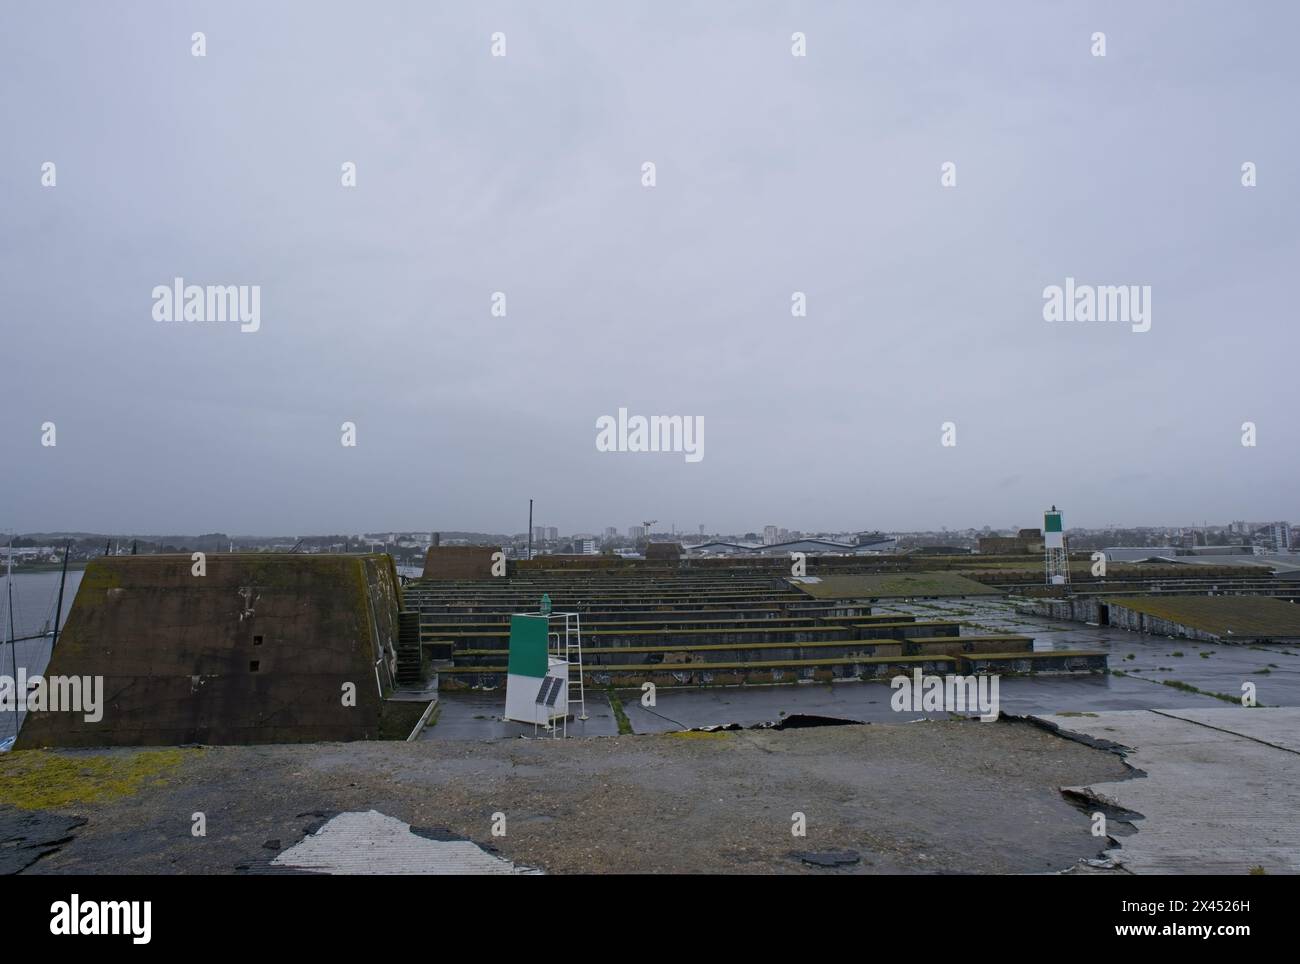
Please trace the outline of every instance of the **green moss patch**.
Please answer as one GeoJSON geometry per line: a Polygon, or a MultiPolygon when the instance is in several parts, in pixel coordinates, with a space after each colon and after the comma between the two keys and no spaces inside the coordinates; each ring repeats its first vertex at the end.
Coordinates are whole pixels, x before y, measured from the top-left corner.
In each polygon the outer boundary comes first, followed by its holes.
{"type": "Polygon", "coordinates": [[[381,704],[379,732],[379,740],[405,741],[419,721],[428,707],[428,703],[423,701],[400,701],[386,700],[381,704]]]}
{"type": "Polygon", "coordinates": [[[621,700],[614,688],[610,685],[607,689],[608,700],[615,717],[620,735],[632,735],[634,731],[629,719],[626,714],[621,700]]]}
{"type": "Polygon", "coordinates": [[[108,802],[133,795],[146,786],[165,784],[167,776],[190,754],[198,750],[168,749],[108,755],[68,755],[42,750],[15,751],[0,755],[0,803],[28,810],[60,808],[72,805],[108,802]]]}

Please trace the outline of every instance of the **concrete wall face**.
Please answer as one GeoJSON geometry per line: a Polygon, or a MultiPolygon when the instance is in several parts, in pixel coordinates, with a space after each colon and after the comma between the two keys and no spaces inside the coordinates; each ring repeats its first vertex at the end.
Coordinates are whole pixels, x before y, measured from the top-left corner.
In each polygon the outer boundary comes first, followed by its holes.
{"type": "Polygon", "coordinates": [[[1059,619],[1094,623],[1099,622],[1098,600],[1090,597],[1077,597],[1064,599],[1037,599],[1026,602],[1017,608],[1022,612],[1059,619]]]}
{"type": "Polygon", "coordinates": [[[362,577],[370,621],[370,634],[379,668],[381,687],[386,693],[395,685],[397,646],[400,631],[398,613],[404,608],[399,580],[392,557],[385,553],[361,557],[362,577]]]}
{"type": "Polygon", "coordinates": [[[208,555],[205,575],[194,575],[190,556],[117,557],[93,561],[87,568],[65,631],[54,649],[47,676],[103,676],[103,720],[88,723],[80,713],[42,712],[30,714],[18,740],[19,747],[267,743],[378,738],[382,693],[391,690],[400,598],[395,571],[388,556],[320,556],[277,554],[208,555]],[[345,683],[355,686],[355,705],[344,705],[345,683]]]}
{"type": "Polygon", "coordinates": [[[1186,638],[1203,642],[1221,642],[1217,635],[1170,620],[1134,610],[1113,603],[1109,607],[1109,619],[1110,625],[1133,631],[1165,636],[1186,638]]]}
{"type": "Polygon", "coordinates": [[[989,555],[1025,555],[1033,553],[1036,547],[1041,550],[1042,544],[1042,538],[1034,539],[1021,536],[1017,537],[981,537],[978,541],[979,553],[989,555]]]}
{"type": "MultiPolygon", "coordinates": [[[[747,662],[849,657],[898,657],[903,655],[903,643],[895,641],[863,642],[849,641],[842,645],[811,647],[792,646],[757,649],[718,649],[700,648],[688,651],[673,651],[650,653],[633,650],[625,653],[616,651],[587,651],[584,655],[584,666],[589,669],[605,666],[612,667],[661,663],[684,664],[696,661],[747,662]]],[[[486,668],[499,667],[504,659],[499,652],[478,654],[457,655],[456,668],[481,666],[486,668]]]]}
{"type": "Polygon", "coordinates": [[[1244,635],[1227,639],[1216,633],[1204,630],[1173,620],[1142,612],[1116,603],[1089,597],[1061,600],[1034,600],[1017,607],[1020,611],[1054,618],[1100,624],[1101,610],[1105,606],[1108,625],[1130,631],[1161,636],[1184,638],[1205,643],[1249,643],[1256,637],[1244,635]]]}
{"type": "Polygon", "coordinates": [[[433,546],[427,551],[422,578],[443,580],[492,579],[492,555],[501,551],[501,547],[485,546],[433,546]]]}

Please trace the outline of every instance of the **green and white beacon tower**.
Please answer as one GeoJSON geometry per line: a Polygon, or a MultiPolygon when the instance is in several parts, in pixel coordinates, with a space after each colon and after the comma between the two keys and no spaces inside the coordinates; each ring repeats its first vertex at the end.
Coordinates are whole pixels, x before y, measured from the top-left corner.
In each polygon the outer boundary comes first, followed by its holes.
{"type": "Polygon", "coordinates": [[[1053,505],[1044,515],[1044,536],[1046,583],[1053,586],[1063,586],[1069,583],[1068,557],[1066,548],[1062,518],[1062,512],[1053,505]]]}
{"type": "Polygon", "coordinates": [[[554,612],[550,598],[545,595],[539,612],[511,615],[504,719],[545,727],[555,737],[561,728],[567,737],[567,723],[576,706],[578,720],[587,720],[582,652],[580,615],[575,612],[554,612]]]}

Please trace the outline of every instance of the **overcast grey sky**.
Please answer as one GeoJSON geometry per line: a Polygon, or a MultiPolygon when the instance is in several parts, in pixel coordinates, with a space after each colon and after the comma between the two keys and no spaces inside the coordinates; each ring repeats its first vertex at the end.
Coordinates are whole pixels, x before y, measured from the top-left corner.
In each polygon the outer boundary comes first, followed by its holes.
{"type": "Polygon", "coordinates": [[[0,359],[0,525],[30,531],[294,533],[433,528],[523,531],[533,496],[537,522],[573,531],[659,520],[714,531],[1036,525],[1053,501],[1071,526],[1296,518],[1300,448],[1297,420],[1298,15],[1295,3],[346,3],[6,3],[0,6],[0,359]],[[261,285],[261,328],[153,320],[151,290],[180,276],[189,284],[261,285]],[[596,451],[596,419],[618,411],[703,417],[704,456],[596,451]],[[1082,283],[1151,285],[1152,326],[1043,320],[1043,288],[1082,283]],[[808,317],[791,317],[793,291],[807,293],[808,317]],[[492,292],[506,292],[507,317],[491,317],[492,292]],[[342,422],[356,422],[357,446],[340,445],[342,422]],[[941,187],[940,165],[955,162],[957,186],[941,187]],[[1258,445],[1242,446],[1242,422],[1257,423],[1258,445]],[[1258,187],[1241,186],[1244,162],[1257,164],[1258,187]],[[957,424],[956,446],[940,445],[942,422],[957,424]],[[807,56],[791,56],[793,32],[807,34],[807,56]],[[357,164],[357,187],[340,184],[345,161],[357,164]],[[492,33],[506,34],[506,57],[491,56],[492,33]],[[206,57],[191,56],[193,32],[206,34],[206,57]],[[1106,57],[1091,55],[1093,32],[1106,33],[1106,57]],[[656,163],[657,186],[642,186],[643,162],[656,163]],[[42,423],[56,423],[56,446],[42,446],[42,423]],[[44,162],[56,163],[56,187],[41,185],[44,162]]]}

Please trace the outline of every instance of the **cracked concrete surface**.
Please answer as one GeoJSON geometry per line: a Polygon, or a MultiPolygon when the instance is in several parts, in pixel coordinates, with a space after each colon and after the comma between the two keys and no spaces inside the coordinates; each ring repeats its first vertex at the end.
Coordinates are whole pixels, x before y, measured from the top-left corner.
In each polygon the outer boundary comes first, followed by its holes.
{"type": "Polygon", "coordinates": [[[1300,873],[1300,708],[1226,708],[1216,709],[1133,710],[1081,715],[1043,715],[1035,718],[1065,731],[1122,745],[1126,762],[1144,773],[1131,779],[1069,788],[1143,815],[1133,823],[1137,830],[1106,854],[1133,873],[1202,874],[1300,873]]]}
{"type": "MultiPolygon", "coordinates": [[[[1063,785],[1124,780],[1127,771],[1120,757],[1018,722],[927,721],[907,724],[615,737],[567,741],[523,740],[326,744],[191,749],[174,769],[121,799],[67,805],[89,820],[65,846],[26,869],[26,873],[191,873],[274,872],[271,839],[287,850],[303,839],[310,814],[374,810],[417,827],[439,827],[458,837],[491,843],[509,862],[553,873],[1053,873],[1098,855],[1101,841],[1089,835],[1089,818],[1060,794],[1063,785]],[[838,867],[813,867],[792,854],[802,851],[856,851],[861,862],[838,867]],[[206,837],[192,836],[193,813],[206,814],[206,837]],[[792,836],[792,816],[805,814],[807,836],[792,836]],[[506,836],[492,835],[493,813],[504,814],[506,836]]],[[[140,751],[122,748],[106,753],[123,758],[140,751]]]]}

